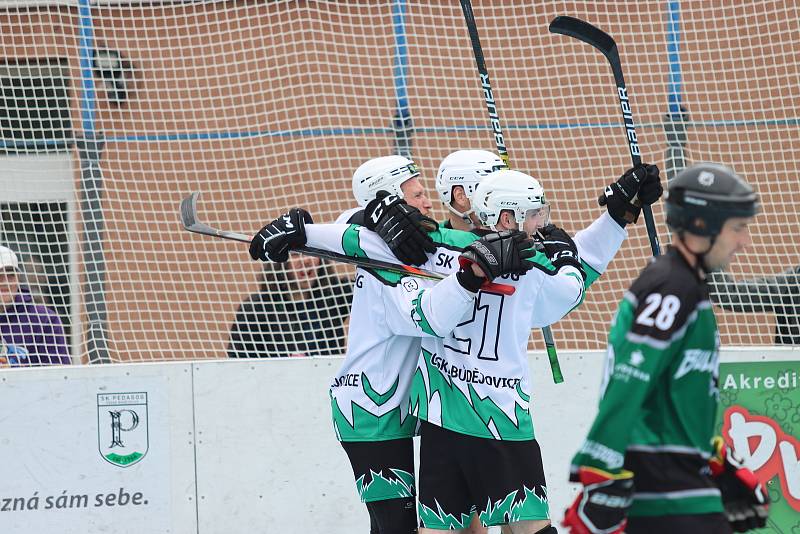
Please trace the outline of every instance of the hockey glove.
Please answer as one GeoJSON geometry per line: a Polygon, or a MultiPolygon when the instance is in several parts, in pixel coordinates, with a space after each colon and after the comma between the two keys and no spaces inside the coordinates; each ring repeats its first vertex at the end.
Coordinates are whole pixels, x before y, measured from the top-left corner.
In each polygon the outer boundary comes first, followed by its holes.
{"type": "Polygon", "coordinates": [[[576,245],[572,239],[566,231],[552,224],[550,224],[539,229],[540,243],[545,253],[553,265],[558,269],[565,265],[571,265],[577,268],[585,280],[586,276],[579,257],[576,245]]]}
{"type": "Polygon", "coordinates": [[[614,183],[606,187],[605,192],[599,196],[598,203],[602,206],[606,206],[609,213],[622,227],[629,223],[635,223],[638,219],[641,209],[641,205],[650,205],[657,201],[663,193],[663,188],[660,182],[659,170],[656,165],[640,164],[628,170],[614,183]],[[638,202],[634,202],[638,194],[638,202]]]}
{"type": "Polygon", "coordinates": [[[281,263],[287,261],[290,250],[304,246],[307,241],[304,225],[313,223],[311,216],[307,211],[301,208],[292,208],[285,214],[263,227],[251,240],[249,251],[250,255],[254,260],[258,259],[265,261],[281,263]]]}
{"type": "Polygon", "coordinates": [[[568,529],[569,534],[615,534],[624,532],[627,522],[627,512],[631,505],[633,492],[633,472],[625,471],[615,475],[596,468],[586,467],[579,467],[577,474],[570,477],[570,481],[582,483],[583,487],[571,507],[567,510],[562,525],[568,529]]]}
{"type": "Polygon", "coordinates": [[[534,264],[527,259],[534,256],[533,242],[523,231],[504,231],[497,233],[490,233],[473,242],[465,248],[459,258],[460,270],[456,276],[463,287],[472,292],[477,292],[483,282],[487,279],[491,281],[498,276],[512,274],[523,274],[532,268],[534,264]],[[471,268],[473,264],[477,265],[485,275],[486,279],[476,276],[471,268]]]}
{"type": "Polygon", "coordinates": [[[710,468],[715,481],[720,489],[726,516],[733,530],[737,532],[745,532],[752,529],[763,528],[766,523],[770,501],[768,493],[764,484],[760,482],[752,471],[744,466],[741,458],[736,455],[732,449],[726,445],[722,437],[716,436],[713,442],[716,453],[709,461],[710,468]]]}
{"type": "Polygon", "coordinates": [[[427,232],[438,229],[438,224],[433,220],[421,214],[419,210],[407,204],[405,200],[396,195],[390,195],[385,191],[379,191],[375,199],[368,203],[365,209],[365,227],[377,233],[389,247],[400,262],[413,265],[421,265],[428,260],[426,253],[434,253],[437,247],[427,232]]]}

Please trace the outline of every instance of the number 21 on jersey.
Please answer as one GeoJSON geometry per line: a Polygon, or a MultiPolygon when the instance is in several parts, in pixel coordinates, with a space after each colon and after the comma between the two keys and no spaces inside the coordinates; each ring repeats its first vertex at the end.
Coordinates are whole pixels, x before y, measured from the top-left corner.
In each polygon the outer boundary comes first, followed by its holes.
{"type": "Polygon", "coordinates": [[[445,348],[453,352],[465,355],[473,355],[480,359],[498,361],[498,343],[504,295],[481,291],[479,297],[476,301],[470,318],[459,324],[453,331],[450,338],[445,341],[445,348]]]}

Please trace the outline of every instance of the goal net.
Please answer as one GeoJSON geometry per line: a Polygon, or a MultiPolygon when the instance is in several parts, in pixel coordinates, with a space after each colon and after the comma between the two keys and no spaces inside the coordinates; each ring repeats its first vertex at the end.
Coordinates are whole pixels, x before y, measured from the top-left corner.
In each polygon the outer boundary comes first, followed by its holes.
{"type": "MultiPolygon", "coordinates": [[[[306,262],[273,273],[249,258],[246,245],[185,233],[179,224],[178,207],[182,197],[200,190],[199,215],[212,226],[250,234],[291,206],[307,207],[317,222],[331,222],[354,203],[350,183],[353,171],[365,159],[407,150],[419,165],[429,193],[441,158],[457,148],[495,148],[466,26],[458,1],[170,1],[152,2],[16,0],[4,3],[0,16],[3,154],[0,158],[1,243],[17,251],[35,298],[55,309],[65,323],[74,362],[127,361],[226,357],[234,331],[244,347],[256,345],[269,355],[342,353],[352,270],[306,262]]],[[[665,177],[696,160],[728,163],[757,187],[763,203],[749,250],[739,255],[730,272],[737,280],[772,275],[798,264],[798,123],[800,36],[791,26],[800,16],[794,2],[639,1],[549,2],[479,0],[473,6],[512,166],[540,178],[551,202],[556,223],[575,233],[603,212],[596,202],[602,188],[631,165],[609,63],[594,48],[546,29],[554,15],[573,15],[604,29],[618,42],[644,161],[659,164],[665,177]]],[[[651,250],[641,221],[581,307],[553,328],[560,349],[603,349],[608,327],[623,291],[646,263],[651,250]]],[[[770,310],[757,313],[719,312],[724,345],[772,344],[776,317],[770,310]]],[[[669,241],[661,203],[653,209],[662,245],[669,241]]],[[[542,348],[539,332],[533,334],[532,347],[542,348]]],[[[446,213],[434,198],[438,219],[446,213]]]]}

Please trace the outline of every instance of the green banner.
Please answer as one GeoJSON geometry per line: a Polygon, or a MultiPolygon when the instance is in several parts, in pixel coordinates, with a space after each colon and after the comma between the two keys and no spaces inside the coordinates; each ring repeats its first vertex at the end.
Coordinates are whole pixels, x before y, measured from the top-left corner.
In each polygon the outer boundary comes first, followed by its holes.
{"type": "Polygon", "coordinates": [[[800,361],[724,363],[720,365],[720,380],[719,384],[721,408],[718,420],[718,427],[725,440],[742,457],[760,480],[766,482],[772,502],[767,528],[753,532],[765,533],[800,534],[800,418],[800,361]]]}

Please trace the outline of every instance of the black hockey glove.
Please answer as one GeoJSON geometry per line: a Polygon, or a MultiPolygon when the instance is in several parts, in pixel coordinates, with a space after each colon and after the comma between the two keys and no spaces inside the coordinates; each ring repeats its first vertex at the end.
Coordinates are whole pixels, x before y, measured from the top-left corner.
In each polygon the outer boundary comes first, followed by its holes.
{"type": "Polygon", "coordinates": [[[365,227],[377,233],[389,247],[400,262],[413,265],[421,265],[428,260],[426,253],[434,253],[437,247],[427,232],[438,229],[438,224],[433,220],[421,214],[419,210],[407,204],[405,200],[396,195],[390,195],[385,191],[379,191],[375,199],[368,203],[364,211],[365,227]]]}
{"type": "Polygon", "coordinates": [[[764,484],[760,482],[752,471],[744,466],[742,460],[724,442],[719,436],[714,439],[715,455],[710,459],[709,463],[713,477],[720,489],[725,513],[732,529],[737,532],[745,532],[752,529],[763,528],[766,524],[770,501],[768,493],[764,484]]]}
{"type": "Polygon", "coordinates": [[[491,233],[484,236],[467,246],[459,257],[460,270],[457,274],[457,278],[463,287],[472,292],[477,292],[483,282],[487,280],[491,281],[498,276],[509,274],[523,274],[532,268],[534,264],[527,260],[536,254],[533,248],[533,241],[522,231],[503,231],[496,233],[491,233]],[[472,269],[472,264],[476,264],[483,272],[487,278],[482,278],[475,275],[472,269]]]}
{"type": "Polygon", "coordinates": [[[659,199],[664,191],[660,181],[659,170],[657,165],[641,164],[628,170],[614,183],[610,184],[600,196],[597,202],[602,206],[606,206],[609,213],[615,221],[623,227],[627,224],[637,222],[641,209],[641,205],[651,205],[659,199]],[[638,194],[638,202],[634,202],[638,194]]]}
{"type": "Polygon", "coordinates": [[[589,467],[580,467],[577,474],[571,476],[570,480],[574,482],[580,482],[583,486],[582,490],[566,513],[562,525],[568,529],[569,534],[615,534],[624,532],[627,522],[627,512],[631,505],[633,492],[633,472],[625,471],[615,475],[602,470],[589,467]]]}
{"type": "Polygon", "coordinates": [[[572,239],[566,231],[552,224],[549,224],[539,229],[539,234],[541,238],[540,242],[545,254],[550,260],[553,265],[558,269],[565,265],[571,265],[577,268],[585,280],[586,276],[579,257],[576,245],[572,239]]]}
{"type": "Polygon", "coordinates": [[[288,260],[289,251],[295,248],[304,246],[307,240],[305,232],[305,224],[313,223],[311,216],[307,211],[301,208],[292,208],[285,214],[263,227],[251,240],[249,251],[250,255],[254,260],[258,260],[282,263],[288,260]]]}

